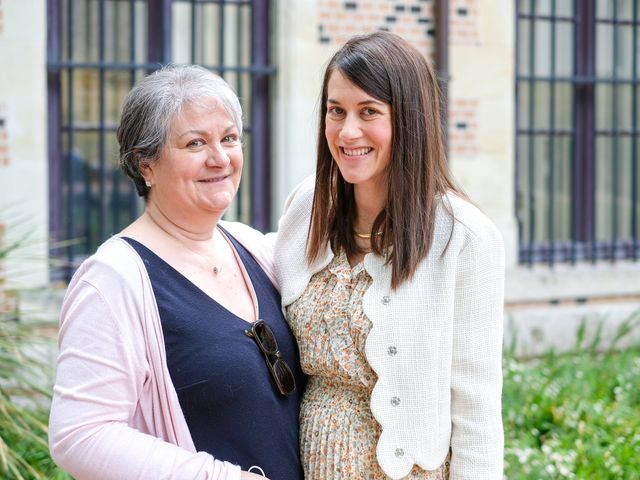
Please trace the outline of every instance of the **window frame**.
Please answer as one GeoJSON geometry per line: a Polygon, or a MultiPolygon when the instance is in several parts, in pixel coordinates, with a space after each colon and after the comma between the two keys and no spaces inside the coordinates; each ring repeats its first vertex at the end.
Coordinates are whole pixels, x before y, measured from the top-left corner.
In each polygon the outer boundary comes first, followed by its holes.
{"type": "MultiPolygon", "coordinates": [[[[250,76],[248,92],[239,92],[245,113],[250,121],[245,123],[244,129],[248,137],[249,154],[245,153],[245,180],[241,189],[250,189],[247,195],[238,194],[234,216],[262,231],[268,231],[271,226],[270,105],[270,83],[277,70],[270,63],[270,0],[92,0],[92,8],[97,8],[98,24],[98,57],[96,61],[79,61],[74,57],[73,22],[64,19],[73,17],[74,0],[47,0],[47,66],[48,116],[49,205],[50,256],[65,266],[52,269],[52,279],[69,279],[79,262],[112,234],[108,226],[118,221],[107,218],[117,216],[106,203],[107,175],[104,143],[106,134],[112,134],[118,126],[105,123],[105,73],[111,71],[130,72],[130,86],[141,74],[150,72],[172,61],[172,6],[179,3],[191,8],[190,62],[200,64],[224,77],[226,73],[250,76]],[[98,225],[96,238],[88,237],[85,246],[74,243],[76,216],[70,201],[65,201],[65,195],[73,196],[69,184],[73,180],[71,152],[74,146],[74,134],[84,128],[97,133],[99,140],[97,185],[92,186],[99,202],[96,218],[90,219],[98,225]],[[105,60],[105,7],[108,3],[121,5],[128,4],[130,8],[129,40],[131,49],[129,60],[124,62],[105,60]],[[81,69],[95,71],[99,77],[98,99],[99,120],[97,125],[80,127],[73,119],[73,74],[81,69]],[[227,6],[250,9],[250,31],[245,39],[250,51],[250,61],[246,64],[225,63],[225,10],[227,6]],[[196,37],[197,9],[219,7],[219,22],[217,33],[219,62],[214,65],[203,65],[196,56],[196,42],[205,40],[196,37]],[[146,5],[146,58],[137,58],[135,52],[136,37],[145,33],[136,31],[136,5],[146,5]],[[63,107],[63,87],[67,92],[66,116],[63,107]],[[64,151],[63,132],[67,135],[68,151],[64,151]]],[[[140,214],[141,203],[132,184],[122,176],[122,183],[129,189],[128,206],[130,221],[140,214]]]]}
{"type": "MultiPolygon", "coordinates": [[[[617,0],[613,4],[612,18],[597,18],[596,0],[573,0],[573,16],[557,15],[557,0],[550,0],[551,14],[539,14],[535,8],[539,2],[529,0],[530,11],[525,13],[522,0],[516,0],[515,18],[516,24],[516,61],[515,84],[516,115],[515,128],[515,208],[518,224],[518,258],[520,263],[531,265],[541,263],[573,263],[584,260],[588,261],[630,259],[636,261],[640,253],[638,238],[639,234],[638,155],[638,108],[632,107],[632,122],[630,132],[613,124],[612,129],[597,129],[596,90],[599,85],[611,85],[615,96],[619,85],[631,85],[632,104],[637,106],[639,85],[638,70],[639,0],[634,0],[632,20],[623,20],[617,17],[617,0]],[[598,24],[631,25],[633,41],[632,78],[618,76],[615,67],[611,77],[599,76],[596,71],[596,28],[598,24]],[[559,242],[555,234],[555,190],[554,141],[561,136],[569,136],[571,143],[570,163],[571,173],[570,242],[559,242]],[[598,242],[596,234],[596,183],[597,175],[596,140],[603,137],[612,137],[611,239],[598,242]],[[572,128],[568,131],[554,127],[554,108],[550,108],[549,129],[535,129],[533,120],[536,106],[535,85],[546,84],[550,86],[550,105],[554,105],[554,89],[561,81],[572,86],[572,128]],[[620,167],[616,152],[619,139],[631,135],[631,199],[630,238],[621,238],[617,211],[620,167]],[[545,242],[536,241],[536,191],[536,169],[539,157],[533,139],[545,135],[549,143],[548,176],[545,187],[547,207],[545,225],[547,237],[545,242]],[[571,76],[557,75],[555,70],[556,28],[558,22],[569,22],[574,25],[572,42],[574,55],[573,71],[571,76]],[[552,34],[550,40],[551,68],[550,75],[537,75],[535,71],[535,21],[550,21],[552,34]],[[521,35],[520,24],[525,21],[530,21],[528,42],[529,68],[527,74],[522,74],[521,35]],[[528,106],[524,106],[520,86],[528,86],[528,106]],[[521,110],[528,108],[528,126],[521,125],[521,110]],[[520,144],[520,139],[528,139],[526,156],[520,144]],[[526,189],[520,182],[526,176],[526,189]]],[[[614,33],[613,50],[617,52],[617,33],[614,33]]]]}

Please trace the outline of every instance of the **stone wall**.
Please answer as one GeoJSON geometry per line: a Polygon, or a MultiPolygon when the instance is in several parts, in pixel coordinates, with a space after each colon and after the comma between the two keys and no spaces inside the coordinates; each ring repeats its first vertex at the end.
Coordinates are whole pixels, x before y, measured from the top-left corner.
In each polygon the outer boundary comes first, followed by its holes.
{"type": "Polygon", "coordinates": [[[34,287],[44,285],[48,282],[47,255],[48,215],[46,92],[46,0],[34,0],[26,2],[0,0],[0,63],[3,72],[0,76],[0,223],[6,225],[6,242],[12,242],[17,239],[27,237],[22,248],[8,256],[5,264],[8,286],[23,286],[34,287]]]}

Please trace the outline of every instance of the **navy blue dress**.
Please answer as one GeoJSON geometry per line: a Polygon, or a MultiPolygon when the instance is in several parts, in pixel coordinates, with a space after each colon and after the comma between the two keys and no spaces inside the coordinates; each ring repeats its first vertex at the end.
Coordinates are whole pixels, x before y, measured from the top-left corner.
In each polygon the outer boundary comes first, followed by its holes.
{"type": "Polygon", "coordinates": [[[264,272],[247,250],[227,233],[241,259],[253,285],[259,304],[260,315],[274,332],[280,352],[296,377],[297,391],[286,398],[279,393],[270,375],[262,353],[255,342],[243,332],[252,326],[216,302],[180,273],[143,245],[131,238],[124,238],[137,252],[144,262],[149,275],[158,306],[165,344],[168,369],[196,449],[210,453],[214,458],[240,465],[244,471],[254,464],[260,466],[271,480],[303,480],[303,474],[299,459],[299,405],[305,381],[299,362],[299,355],[296,342],[282,315],[280,296],[264,272]]]}

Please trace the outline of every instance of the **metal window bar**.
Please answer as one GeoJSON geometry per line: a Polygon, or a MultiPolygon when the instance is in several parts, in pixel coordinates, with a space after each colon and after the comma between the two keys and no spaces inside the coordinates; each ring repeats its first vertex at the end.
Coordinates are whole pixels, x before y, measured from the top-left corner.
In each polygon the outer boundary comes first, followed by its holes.
{"type": "MultiPolygon", "coordinates": [[[[109,182],[112,186],[112,195],[114,206],[109,213],[111,215],[110,224],[115,225],[119,225],[121,204],[120,195],[120,179],[122,178],[117,169],[113,169],[110,173],[110,177],[109,182]]],[[[122,21],[120,13],[120,5],[117,3],[112,6],[113,13],[112,40],[110,48],[113,52],[113,56],[112,61],[116,61],[120,58],[119,51],[119,37],[116,33],[118,26],[121,25],[122,21]]]]}
{"type": "Polygon", "coordinates": [[[99,224],[98,233],[101,240],[106,239],[107,225],[106,225],[108,213],[107,214],[106,193],[106,172],[105,145],[105,130],[104,126],[105,116],[105,77],[104,79],[105,72],[104,68],[105,60],[105,0],[99,0],[98,56],[101,67],[98,72],[99,76],[98,86],[99,92],[98,106],[99,112],[98,158],[99,184],[99,224]]]}
{"type": "MultiPolygon", "coordinates": [[[[129,39],[129,60],[132,64],[136,64],[137,60],[136,47],[138,37],[136,34],[137,29],[136,24],[137,15],[136,14],[136,4],[135,0],[129,0],[129,30],[130,34],[129,39]]],[[[138,214],[140,209],[138,197],[135,188],[130,188],[128,196],[129,211],[138,214]]],[[[129,88],[132,88],[136,80],[136,69],[129,69],[129,88]]]]}
{"type": "MultiPolygon", "coordinates": [[[[525,20],[535,21],[536,20],[544,20],[553,22],[558,21],[573,22],[575,18],[568,16],[556,15],[556,9],[555,4],[552,8],[552,14],[550,15],[530,13],[523,13],[521,12],[517,14],[517,18],[525,20]]],[[[536,4],[535,0],[534,0],[533,4],[536,4]]]]}
{"type": "Polygon", "coordinates": [[[191,0],[191,28],[190,33],[191,55],[191,63],[194,64],[196,63],[196,31],[197,19],[196,12],[197,4],[196,0],[191,0]]]}
{"type": "MultiPolygon", "coordinates": [[[[535,242],[535,232],[536,228],[535,209],[536,202],[535,195],[535,143],[533,138],[529,137],[528,146],[528,227],[528,245],[533,245],[535,242]]],[[[536,67],[535,62],[535,42],[536,22],[532,20],[529,24],[529,72],[532,77],[535,76],[536,67]]],[[[529,80],[529,115],[528,124],[530,129],[534,126],[535,118],[535,91],[536,84],[534,80],[529,80]]],[[[531,2],[532,15],[535,16],[536,1],[531,2]]],[[[529,258],[529,264],[531,265],[533,259],[529,258]]]]}
{"type": "Polygon", "coordinates": [[[449,145],[448,132],[448,126],[449,114],[448,110],[449,96],[449,54],[448,50],[449,44],[449,0],[438,0],[435,5],[436,35],[436,50],[435,54],[436,72],[441,91],[442,105],[441,119],[443,130],[444,148],[448,158],[449,145]]]}
{"type": "Polygon", "coordinates": [[[556,64],[556,21],[555,17],[557,12],[556,5],[556,0],[552,0],[551,7],[552,17],[550,21],[551,27],[550,57],[551,79],[549,83],[550,91],[549,126],[550,132],[548,136],[549,146],[548,161],[549,165],[548,184],[548,214],[547,223],[549,251],[547,260],[551,267],[554,263],[554,258],[553,253],[555,249],[555,203],[554,199],[555,187],[555,120],[556,64]]]}
{"type": "Polygon", "coordinates": [[[517,79],[520,73],[521,57],[520,50],[521,46],[520,33],[519,35],[522,12],[521,11],[521,2],[516,0],[515,5],[514,32],[515,30],[515,68],[516,78],[514,84],[514,93],[516,109],[515,116],[515,126],[514,130],[515,136],[515,152],[514,182],[516,190],[514,197],[514,202],[513,207],[516,214],[516,220],[518,236],[519,254],[519,259],[522,260],[523,238],[523,220],[520,214],[520,207],[522,202],[521,191],[519,182],[522,159],[520,153],[519,142],[521,126],[518,108],[521,98],[520,81],[517,79]]]}
{"type": "Polygon", "coordinates": [[[516,78],[519,81],[526,81],[547,82],[554,80],[558,82],[569,82],[578,85],[590,85],[594,83],[607,83],[615,85],[623,85],[627,84],[631,85],[637,83],[637,79],[629,78],[622,78],[606,77],[591,75],[581,75],[561,76],[557,76],[554,78],[550,76],[538,75],[517,75],[516,78]]]}
{"type": "Polygon", "coordinates": [[[516,184],[519,191],[526,184],[526,198],[516,194],[520,243],[519,260],[530,265],[541,262],[573,262],[586,259],[592,260],[627,258],[636,259],[640,256],[638,245],[639,226],[638,209],[640,202],[638,185],[638,91],[640,84],[638,77],[638,1],[634,0],[631,19],[621,17],[616,0],[610,18],[596,18],[595,1],[573,1],[574,16],[557,15],[556,0],[551,2],[551,12],[543,14],[536,11],[536,1],[527,2],[531,11],[524,12],[523,2],[516,0],[516,28],[518,32],[523,22],[531,22],[528,38],[516,35],[516,137],[521,140],[516,143],[516,184]],[[555,143],[558,138],[571,138],[571,241],[556,239],[556,226],[555,143]],[[597,24],[612,25],[614,32],[612,50],[614,60],[620,56],[619,26],[632,26],[632,50],[631,77],[623,77],[617,66],[610,76],[596,75],[595,41],[597,24]],[[597,138],[610,138],[610,153],[612,157],[608,164],[613,174],[609,183],[611,204],[609,210],[610,219],[602,218],[609,226],[610,233],[605,241],[596,239],[596,203],[595,188],[597,176],[595,142],[597,138]],[[540,105],[534,88],[544,82],[549,85],[552,108],[555,102],[556,86],[562,84],[572,85],[574,96],[573,129],[556,128],[554,110],[549,111],[548,128],[532,124],[537,117],[534,109],[540,105]],[[558,76],[555,67],[557,25],[562,22],[575,24],[574,37],[575,64],[573,75],[558,76]],[[537,20],[551,22],[551,71],[549,75],[538,75],[534,58],[537,20]],[[613,119],[609,128],[596,127],[596,113],[595,90],[598,85],[610,85],[612,104],[608,109],[613,119]],[[546,198],[532,192],[537,186],[535,161],[543,161],[542,153],[534,143],[536,138],[547,138],[549,155],[546,161],[550,174],[546,179],[546,198]],[[631,89],[631,125],[621,124],[613,113],[620,102],[622,87],[631,89]],[[536,225],[536,215],[545,199],[547,203],[545,242],[540,239],[542,225],[536,225]],[[630,167],[620,159],[623,138],[630,142],[631,154],[630,167]],[[623,170],[629,172],[631,193],[623,198],[622,186],[623,170]],[[523,75],[521,52],[523,46],[529,50],[528,71],[523,75]],[[627,197],[631,205],[630,218],[622,216],[621,204],[627,197]],[[522,108],[528,109],[529,126],[520,125],[522,108]],[[528,97],[521,92],[523,84],[529,87],[528,97]],[[526,148],[529,157],[525,163],[521,149],[526,148]],[[523,179],[520,175],[524,166],[528,175],[523,179]],[[524,200],[525,211],[521,209],[524,200]]]}
{"type": "Polygon", "coordinates": [[[242,220],[263,230],[270,229],[269,154],[269,81],[275,71],[266,54],[269,48],[269,1],[264,0],[48,0],[48,53],[47,62],[49,102],[50,230],[53,241],[52,257],[63,259],[68,267],[52,273],[53,278],[69,278],[76,265],[113,231],[117,231],[139,214],[141,203],[133,187],[113,165],[113,135],[117,127],[107,109],[113,100],[113,83],[123,80],[130,87],[147,72],[151,72],[172,59],[172,7],[179,3],[190,3],[192,8],[189,58],[219,74],[233,74],[237,91],[250,118],[244,128],[251,141],[252,158],[247,158],[247,176],[251,183],[251,194],[238,194],[237,206],[242,220]],[[214,64],[204,57],[204,31],[217,28],[219,63],[214,64]],[[225,29],[236,27],[236,65],[226,65],[225,29]],[[79,95],[88,80],[94,89],[96,109],[80,114],[87,100],[79,95]],[[202,14],[204,5],[211,5],[219,11],[219,22],[206,24],[202,14]],[[91,158],[80,158],[77,148],[85,141],[96,142],[95,152],[90,153],[91,158]],[[118,34],[128,27],[128,45],[120,52],[118,34]],[[225,25],[226,7],[236,10],[235,22],[225,25]],[[77,239],[61,249],[55,241],[77,239]],[[78,24],[85,25],[86,38],[77,39],[82,31],[78,24]],[[251,197],[251,205],[242,205],[243,196],[251,197]],[[80,50],[89,49],[86,55],[79,55],[80,50]],[[83,14],[81,23],[73,18],[83,14]],[[244,26],[250,18],[251,30],[244,26]],[[123,21],[128,12],[128,22],[123,21]],[[146,47],[146,54],[139,53],[146,47]]]}
{"type": "MultiPolygon", "coordinates": [[[[74,161],[74,150],[75,140],[73,127],[74,121],[74,99],[73,95],[74,89],[74,73],[72,68],[67,68],[67,123],[69,127],[67,134],[67,157],[65,162],[66,166],[66,217],[66,226],[67,239],[74,240],[76,235],[74,207],[74,203],[71,200],[75,186],[73,169],[74,161]]],[[[67,59],[73,58],[74,46],[73,36],[74,0],[67,0],[67,19],[66,23],[67,39],[67,59]]],[[[71,268],[71,260],[74,256],[75,252],[73,241],[69,243],[67,251],[67,269],[71,268]]],[[[68,269],[65,276],[69,277],[71,272],[68,269]]]]}
{"type": "Polygon", "coordinates": [[[595,88],[598,79],[595,74],[595,35],[595,0],[589,0],[586,5],[579,6],[579,0],[574,0],[577,22],[574,43],[583,47],[575,62],[574,69],[575,74],[581,81],[575,84],[575,94],[574,111],[575,125],[574,148],[572,162],[572,238],[571,261],[575,262],[581,259],[589,259],[594,262],[598,251],[596,247],[594,210],[595,206],[594,192],[596,183],[595,174],[595,136],[595,88]]]}
{"type": "Polygon", "coordinates": [[[519,69],[521,63],[519,26],[522,18],[521,5],[520,1],[516,0],[515,5],[515,20],[514,31],[516,32],[515,39],[515,60],[516,78],[514,87],[515,89],[515,102],[516,106],[515,119],[515,166],[514,170],[516,191],[514,197],[514,203],[513,207],[516,214],[516,218],[518,233],[519,257],[521,262],[523,259],[523,222],[520,214],[521,194],[519,183],[521,164],[521,159],[520,150],[518,142],[521,135],[521,131],[520,118],[518,110],[521,96],[520,91],[519,69]]]}
{"type": "MultiPolygon", "coordinates": [[[[611,138],[612,159],[611,194],[611,242],[609,250],[610,260],[613,262],[616,256],[615,248],[618,237],[618,208],[617,195],[620,190],[619,177],[619,163],[617,135],[618,133],[618,116],[615,114],[618,106],[618,89],[616,84],[611,89],[611,112],[613,136],[611,138]]],[[[618,44],[618,32],[615,28],[618,18],[618,0],[612,1],[613,15],[613,20],[612,25],[614,26],[611,56],[612,54],[613,64],[612,72],[614,80],[618,78],[618,70],[616,61],[619,49],[618,44]]],[[[600,23],[598,18],[595,23],[600,23]]]]}
{"type": "MultiPolygon", "coordinates": [[[[633,133],[631,139],[631,177],[632,181],[631,196],[632,201],[631,212],[631,231],[632,239],[630,256],[633,260],[637,260],[639,252],[638,237],[638,205],[640,201],[638,194],[638,155],[640,155],[638,149],[638,137],[640,133],[638,126],[638,87],[637,85],[632,88],[632,120],[631,124],[633,133]]],[[[634,0],[632,20],[633,24],[632,37],[632,45],[638,46],[638,33],[640,23],[638,13],[640,2],[634,0]]],[[[633,52],[632,71],[633,78],[639,79],[638,64],[638,57],[637,52],[633,52]]]]}
{"type": "MultiPolygon", "coordinates": [[[[270,149],[270,137],[264,129],[254,129],[251,135],[251,151],[254,159],[251,163],[250,176],[252,191],[251,206],[254,213],[253,222],[258,229],[265,231],[269,228],[270,220],[270,211],[264,207],[270,205],[270,171],[267,156],[270,149]]],[[[251,14],[251,29],[253,33],[251,41],[251,61],[253,65],[264,68],[269,65],[268,49],[259,47],[263,45],[268,45],[269,39],[268,25],[262,19],[270,17],[269,5],[268,1],[259,1],[254,3],[251,14]]],[[[252,78],[252,88],[251,121],[253,126],[258,122],[269,123],[268,114],[268,103],[270,88],[270,76],[263,73],[256,73],[252,78]]]]}
{"type": "Polygon", "coordinates": [[[218,47],[219,51],[218,56],[218,62],[221,68],[225,66],[225,44],[224,40],[225,26],[225,0],[221,0],[218,4],[218,16],[220,24],[220,28],[218,30],[218,47]]]}
{"type": "MultiPolygon", "coordinates": [[[[53,258],[61,258],[63,254],[62,246],[59,241],[63,236],[62,228],[63,218],[62,192],[61,187],[63,183],[62,159],[60,153],[62,149],[60,122],[62,109],[61,102],[61,72],[57,70],[47,70],[47,94],[48,98],[47,121],[49,170],[49,231],[53,240],[51,254],[53,258]]],[[[57,33],[62,31],[62,15],[60,9],[50,1],[47,5],[47,19],[49,27],[47,31],[47,58],[59,61],[62,54],[62,45],[61,36],[57,33]]]]}
{"type": "MultiPolygon", "coordinates": [[[[61,69],[72,68],[75,70],[80,70],[84,69],[91,70],[96,70],[102,68],[107,68],[111,71],[123,70],[128,71],[132,70],[137,71],[143,70],[152,71],[156,70],[164,63],[160,62],[118,62],[103,64],[99,62],[83,61],[68,61],[56,60],[47,62],[47,66],[51,69],[61,69]]],[[[231,72],[249,74],[272,75],[276,73],[276,68],[270,65],[258,66],[225,66],[203,63],[197,63],[200,65],[219,74],[231,72]]]]}

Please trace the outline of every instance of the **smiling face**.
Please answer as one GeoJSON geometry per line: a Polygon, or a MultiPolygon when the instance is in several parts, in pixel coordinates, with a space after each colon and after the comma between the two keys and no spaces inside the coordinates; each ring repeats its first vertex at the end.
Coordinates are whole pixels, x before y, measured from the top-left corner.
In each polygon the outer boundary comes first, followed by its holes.
{"type": "Polygon", "coordinates": [[[239,130],[226,110],[211,99],[198,106],[190,104],[185,105],[173,121],[166,143],[157,160],[149,162],[142,170],[144,176],[152,185],[147,201],[153,204],[176,222],[197,221],[199,216],[215,215],[219,218],[229,206],[236,194],[240,180],[243,163],[243,155],[239,130]]]}
{"type": "Polygon", "coordinates": [[[339,70],[335,70],[331,75],[327,84],[326,122],[325,135],[330,151],[345,181],[354,185],[355,190],[377,192],[386,195],[388,172],[391,160],[392,128],[391,106],[373,97],[348,80],[339,70]]]}

